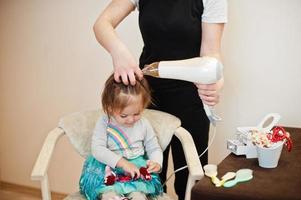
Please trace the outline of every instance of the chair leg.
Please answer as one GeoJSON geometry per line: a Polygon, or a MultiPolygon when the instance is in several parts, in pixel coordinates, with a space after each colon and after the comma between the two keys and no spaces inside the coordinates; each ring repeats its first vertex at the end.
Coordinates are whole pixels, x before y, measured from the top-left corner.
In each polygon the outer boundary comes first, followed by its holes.
{"type": "Polygon", "coordinates": [[[49,189],[48,175],[46,173],[45,175],[41,181],[42,198],[44,200],[51,200],[51,193],[49,189]]]}
{"type": "Polygon", "coordinates": [[[191,190],[194,184],[195,184],[195,180],[193,179],[191,175],[188,176],[188,177],[186,189],[185,196],[185,200],[190,200],[191,198],[191,190]]]}

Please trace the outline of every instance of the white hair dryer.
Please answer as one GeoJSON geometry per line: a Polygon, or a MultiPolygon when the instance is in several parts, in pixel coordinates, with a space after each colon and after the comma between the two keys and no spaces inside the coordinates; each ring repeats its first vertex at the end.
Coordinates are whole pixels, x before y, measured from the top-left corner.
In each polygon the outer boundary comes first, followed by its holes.
{"type": "MultiPolygon", "coordinates": [[[[223,66],[221,62],[215,58],[205,56],[207,57],[199,57],[188,59],[183,60],[163,61],[153,63],[145,66],[141,71],[146,75],[161,78],[165,78],[182,80],[197,83],[207,84],[211,84],[215,83],[223,77],[223,66]]],[[[209,107],[208,105],[204,104],[204,109],[211,123],[215,126],[216,122],[222,119],[214,113],[213,107],[209,107]]]]}

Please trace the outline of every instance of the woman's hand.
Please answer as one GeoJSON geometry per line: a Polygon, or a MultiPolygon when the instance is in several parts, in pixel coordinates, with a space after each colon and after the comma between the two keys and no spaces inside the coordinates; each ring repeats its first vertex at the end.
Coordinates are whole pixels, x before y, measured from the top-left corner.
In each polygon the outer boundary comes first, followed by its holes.
{"type": "Polygon", "coordinates": [[[140,172],[136,165],[135,165],[128,161],[123,158],[121,158],[117,163],[116,167],[121,167],[125,172],[125,173],[129,174],[132,178],[139,178],[140,176],[140,172]]]}
{"type": "Polygon", "coordinates": [[[111,54],[113,62],[114,70],[114,77],[115,81],[120,82],[121,80],[124,84],[128,85],[130,82],[131,86],[136,84],[136,79],[137,77],[140,81],[143,77],[143,74],[138,64],[131,53],[129,51],[125,46],[118,48],[111,54]]]}
{"type": "Polygon", "coordinates": [[[151,160],[147,160],[147,169],[149,173],[155,172],[156,173],[160,172],[161,168],[161,166],[156,162],[151,160]]]}
{"type": "Polygon", "coordinates": [[[203,84],[195,83],[196,86],[198,90],[199,97],[202,99],[203,103],[209,106],[215,106],[219,101],[219,97],[220,97],[219,93],[222,88],[224,84],[224,80],[222,77],[217,83],[211,84],[203,84]]]}

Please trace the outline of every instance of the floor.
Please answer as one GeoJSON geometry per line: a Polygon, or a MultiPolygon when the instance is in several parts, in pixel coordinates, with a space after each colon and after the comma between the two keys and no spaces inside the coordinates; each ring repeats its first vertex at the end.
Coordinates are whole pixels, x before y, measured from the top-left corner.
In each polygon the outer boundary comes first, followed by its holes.
{"type": "Polygon", "coordinates": [[[14,200],[12,199],[17,200],[41,200],[41,198],[30,194],[16,192],[3,190],[1,188],[0,193],[0,199],[3,200],[14,200]]]}
{"type": "MultiPolygon", "coordinates": [[[[24,186],[8,183],[0,182],[0,200],[41,200],[41,193],[39,189],[24,186]]],[[[52,200],[63,200],[66,195],[58,193],[52,193],[52,200]]]]}

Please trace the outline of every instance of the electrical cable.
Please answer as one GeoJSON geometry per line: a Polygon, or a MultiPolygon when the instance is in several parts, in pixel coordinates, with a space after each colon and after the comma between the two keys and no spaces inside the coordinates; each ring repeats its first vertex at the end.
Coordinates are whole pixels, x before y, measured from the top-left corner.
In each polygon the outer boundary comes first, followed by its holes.
{"type": "MultiPolygon", "coordinates": [[[[201,158],[199,157],[203,156],[204,153],[208,151],[209,148],[212,144],[216,134],[216,126],[212,126],[214,127],[213,132],[213,134],[208,146],[207,147],[198,157],[201,158]]],[[[166,184],[173,175],[178,172],[187,168],[188,168],[188,165],[186,165],[184,166],[179,168],[173,171],[175,172],[171,173],[163,184],[163,186],[166,185],[166,184]]]]}

